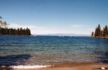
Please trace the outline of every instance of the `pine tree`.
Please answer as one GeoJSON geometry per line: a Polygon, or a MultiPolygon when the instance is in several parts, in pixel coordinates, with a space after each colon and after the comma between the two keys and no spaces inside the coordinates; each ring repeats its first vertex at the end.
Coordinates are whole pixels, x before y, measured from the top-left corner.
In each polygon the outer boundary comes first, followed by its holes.
{"type": "Polygon", "coordinates": [[[101,30],[100,23],[97,28],[95,30],[95,37],[103,36],[102,35],[102,31],[101,30]]]}
{"type": "Polygon", "coordinates": [[[108,34],[108,29],[107,24],[103,29],[103,35],[104,37],[108,35],[107,32],[108,34]]]}
{"type": "Polygon", "coordinates": [[[92,32],[91,36],[92,34],[92,38],[94,36],[94,32],[92,32]]]}

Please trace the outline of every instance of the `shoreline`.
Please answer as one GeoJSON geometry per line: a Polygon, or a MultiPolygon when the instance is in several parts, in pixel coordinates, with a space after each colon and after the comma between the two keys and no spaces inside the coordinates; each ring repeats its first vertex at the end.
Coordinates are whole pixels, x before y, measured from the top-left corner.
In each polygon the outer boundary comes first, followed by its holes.
{"type": "Polygon", "coordinates": [[[62,64],[47,65],[25,65],[11,66],[7,67],[11,69],[5,69],[8,70],[91,70],[100,69],[101,70],[102,66],[103,68],[107,68],[108,70],[108,64],[100,63],[64,63],[62,64]]]}

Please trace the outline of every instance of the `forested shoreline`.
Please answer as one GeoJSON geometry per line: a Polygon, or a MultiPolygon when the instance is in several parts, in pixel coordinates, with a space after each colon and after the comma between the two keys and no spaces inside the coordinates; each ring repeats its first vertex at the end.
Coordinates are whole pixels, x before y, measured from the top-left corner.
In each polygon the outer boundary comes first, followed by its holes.
{"type": "Polygon", "coordinates": [[[6,21],[5,22],[1,16],[0,17],[0,35],[31,35],[31,32],[29,28],[10,28],[8,27],[8,23],[6,21]]]}
{"type": "Polygon", "coordinates": [[[15,29],[13,28],[0,28],[0,35],[31,35],[31,32],[29,28],[24,29],[22,28],[15,29]]]}
{"type": "Polygon", "coordinates": [[[92,32],[92,37],[101,38],[108,38],[108,26],[107,25],[102,28],[100,25],[100,23],[96,28],[94,32],[92,32]]]}

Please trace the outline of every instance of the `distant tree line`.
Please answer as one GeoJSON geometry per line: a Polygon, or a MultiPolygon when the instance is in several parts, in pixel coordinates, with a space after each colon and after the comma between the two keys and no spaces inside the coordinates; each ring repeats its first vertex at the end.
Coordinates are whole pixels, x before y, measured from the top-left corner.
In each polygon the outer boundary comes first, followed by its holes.
{"type": "Polygon", "coordinates": [[[94,37],[103,38],[108,38],[108,26],[107,25],[104,27],[102,29],[100,25],[98,25],[98,26],[95,30],[95,32],[92,32],[92,36],[94,37]]]}
{"type": "Polygon", "coordinates": [[[23,29],[25,28],[17,28],[19,29],[12,28],[8,28],[7,25],[8,25],[6,21],[3,21],[3,19],[0,15],[0,35],[31,35],[31,32],[29,28],[23,29]]]}
{"type": "Polygon", "coordinates": [[[29,28],[24,29],[22,28],[15,29],[13,28],[0,28],[0,35],[31,35],[31,32],[29,28]]]}

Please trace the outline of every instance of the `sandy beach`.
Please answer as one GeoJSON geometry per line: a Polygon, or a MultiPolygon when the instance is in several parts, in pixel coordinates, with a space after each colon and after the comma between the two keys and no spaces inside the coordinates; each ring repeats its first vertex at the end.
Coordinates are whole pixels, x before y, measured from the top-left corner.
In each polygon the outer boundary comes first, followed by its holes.
{"type": "MultiPolygon", "coordinates": [[[[33,67],[34,66],[29,67],[31,66],[27,67],[28,66],[20,67],[12,67],[14,68],[10,67],[12,68],[8,67],[11,69],[5,69],[6,70],[108,70],[108,64],[96,63],[75,63],[71,64],[60,64],[49,66],[44,67],[46,66],[39,66],[41,67],[37,66],[33,67]]],[[[4,69],[0,69],[0,70],[4,70],[4,69]]]]}

